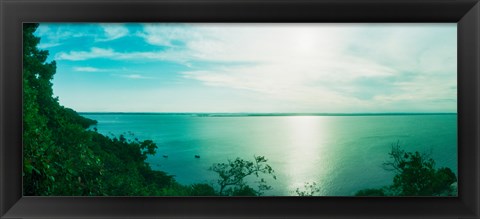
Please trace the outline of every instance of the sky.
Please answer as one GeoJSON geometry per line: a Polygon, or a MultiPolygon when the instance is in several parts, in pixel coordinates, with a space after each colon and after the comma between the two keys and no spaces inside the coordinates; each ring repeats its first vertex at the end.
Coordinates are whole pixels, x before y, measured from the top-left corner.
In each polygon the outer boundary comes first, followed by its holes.
{"type": "Polygon", "coordinates": [[[56,60],[57,70],[53,80],[53,89],[61,104],[80,112],[203,112],[236,113],[247,112],[270,113],[383,113],[406,112],[457,112],[457,36],[455,23],[441,24],[331,24],[324,23],[308,24],[242,24],[162,23],[109,23],[41,23],[34,35],[41,37],[39,48],[49,51],[49,61],[56,60]]]}

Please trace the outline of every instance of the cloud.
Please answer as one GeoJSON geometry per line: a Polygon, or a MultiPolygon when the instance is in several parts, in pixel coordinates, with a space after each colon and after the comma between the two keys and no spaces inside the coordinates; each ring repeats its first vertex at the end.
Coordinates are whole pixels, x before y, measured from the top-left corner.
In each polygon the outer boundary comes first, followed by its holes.
{"type": "MultiPolygon", "coordinates": [[[[449,89],[456,86],[456,28],[455,24],[268,24],[144,24],[142,30],[135,32],[136,40],[141,40],[144,45],[138,52],[133,47],[126,50],[118,47],[94,46],[89,49],[59,52],[54,56],[58,60],[80,61],[94,59],[101,59],[155,63],[159,61],[177,62],[188,68],[178,73],[186,82],[202,86],[195,89],[218,88],[242,92],[253,97],[284,104],[302,111],[333,112],[348,111],[373,111],[446,110],[456,111],[456,104],[450,100],[456,100],[456,89],[449,89]]],[[[102,26],[103,41],[118,39],[134,32],[125,26],[108,24],[102,26]]],[[[146,79],[150,77],[134,73],[116,76],[132,79],[146,79]]]]}
{"type": "Polygon", "coordinates": [[[41,23],[34,34],[41,37],[41,41],[37,48],[43,49],[55,47],[59,46],[64,44],[64,41],[68,39],[84,37],[88,36],[92,36],[92,34],[84,30],[89,29],[90,25],[67,24],[47,23],[41,23]],[[77,28],[82,27],[81,30],[77,28]]]}
{"type": "Polygon", "coordinates": [[[64,60],[77,61],[90,59],[97,58],[110,58],[115,56],[116,54],[113,49],[106,49],[94,47],[89,50],[91,51],[72,51],[68,53],[64,52],[57,53],[55,56],[56,61],[57,60],[64,60]]]}
{"type": "Polygon", "coordinates": [[[104,33],[104,36],[100,38],[97,39],[97,41],[109,41],[113,40],[118,39],[125,36],[129,34],[129,29],[122,24],[112,24],[108,23],[110,24],[100,24],[100,26],[102,29],[104,33]]]}
{"type": "Polygon", "coordinates": [[[55,55],[55,59],[59,60],[80,61],[92,59],[98,59],[125,60],[135,60],[139,61],[156,60],[172,61],[181,63],[185,63],[187,60],[191,60],[190,55],[183,51],[176,51],[170,50],[154,52],[118,52],[110,48],[103,48],[93,47],[89,50],[85,51],[80,51],[60,52],[55,55]]]}
{"type": "Polygon", "coordinates": [[[408,111],[409,108],[423,110],[456,110],[456,103],[441,100],[456,100],[456,93],[447,88],[456,85],[456,32],[454,26],[428,25],[400,25],[396,26],[368,25],[346,25],[340,25],[256,26],[225,27],[224,31],[216,36],[223,40],[213,41],[193,41],[186,44],[196,57],[203,60],[256,62],[254,65],[216,67],[208,70],[190,71],[182,73],[185,78],[199,81],[208,86],[212,86],[248,90],[267,97],[305,106],[310,105],[312,110],[319,110],[337,111],[345,109],[359,111],[408,111]],[[365,81],[375,81],[374,87],[364,86],[365,81]]]}
{"type": "Polygon", "coordinates": [[[40,49],[46,49],[54,47],[59,46],[62,44],[60,43],[41,43],[36,46],[40,49]]]}
{"type": "Polygon", "coordinates": [[[35,33],[36,35],[41,37],[41,41],[37,48],[44,49],[55,47],[62,45],[70,40],[78,38],[85,38],[91,40],[94,42],[103,42],[110,41],[121,38],[128,35],[129,31],[127,27],[123,24],[112,23],[98,24],[66,24],[46,23],[42,23],[37,29],[35,33]]]}
{"type": "Polygon", "coordinates": [[[90,67],[74,67],[73,70],[79,72],[98,72],[105,71],[107,70],[101,69],[90,67]]]}
{"type": "Polygon", "coordinates": [[[160,23],[158,24],[144,24],[142,31],[137,33],[137,36],[141,37],[148,43],[152,45],[172,47],[180,46],[184,43],[193,39],[197,38],[201,36],[201,34],[191,29],[190,25],[182,24],[176,24],[160,23]]]}
{"type": "Polygon", "coordinates": [[[117,76],[130,79],[152,79],[152,77],[149,77],[138,74],[130,74],[126,75],[115,75],[117,76]]]}

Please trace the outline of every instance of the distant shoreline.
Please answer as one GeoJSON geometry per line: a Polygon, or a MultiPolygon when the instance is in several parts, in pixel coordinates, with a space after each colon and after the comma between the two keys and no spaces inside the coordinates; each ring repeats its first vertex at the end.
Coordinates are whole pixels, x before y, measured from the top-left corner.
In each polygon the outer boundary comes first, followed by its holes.
{"type": "Polygon", "coordinates": [[[186,116],[209,117],[247,117],[264,116],[262,117],[271,116],[410,116],[433,115],[457,115],[457,113],[180,113],[158,112],[79,112],[79,114],[88,115],[160,115],[169,116],[173,115],[186,116]]]}

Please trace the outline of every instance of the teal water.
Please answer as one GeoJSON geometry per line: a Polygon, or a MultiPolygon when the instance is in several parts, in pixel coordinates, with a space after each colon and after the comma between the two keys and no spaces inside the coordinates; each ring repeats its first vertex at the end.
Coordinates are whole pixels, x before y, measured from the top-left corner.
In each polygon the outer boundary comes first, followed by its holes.
{"type": "Polygon", "coordinates": [[[382,163],[388,160],[388,154],[392,144],[398,141],[406,151],[428,152],[435,161],[438,167],[449,167],[457,174],[457,114],[417,115],[380,115],[342,116],[313,116],[309,115],[295,116],[209,116],[190,114],[81,114],[98,122],[97,128],[100,133],[118,135],[132,132],[138,139],[150,139],[158,144],[157,154],[147,159],[153,169],[161,170],[175,176],[177,181],[184,184],[199,183],[215,183],[217,176],[207,169],[214,163],[223,162],[238,157],[252,160],[254,155],[263,155],[276,172],[277,180],[266,178],[268,184],[274,188],[265,195],[294,195],[295,188],[303,188],[304,182],[314,182],[320,187],[320,196],[350,196],[360,189],[380,187],[391,184],[394,173],[382,169],[382,163]],[[194,155],[201,155],[198,160],[194,155]]]}

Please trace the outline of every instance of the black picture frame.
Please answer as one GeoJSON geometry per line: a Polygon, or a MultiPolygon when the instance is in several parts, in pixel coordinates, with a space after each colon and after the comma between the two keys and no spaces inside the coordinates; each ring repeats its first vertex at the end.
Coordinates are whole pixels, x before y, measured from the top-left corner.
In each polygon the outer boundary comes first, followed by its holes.
{"type": "Polygon", "coordinates": [[[94,0],[0,0],[1,45],[0,62],[1,69],[0,82],[0,218],[159,218],[164,217],[203,218],[332,218],[404,218],[480,218],[480,172],[479,121],[480,57],[480,0],[384,0],[256,0],[94,0]],[[459,197],[258,197],[61,197],[22,197],[22,26],[23,22],[298,22],[429,22],[452,22],[458,24],[458,149],[459,197]]]}

